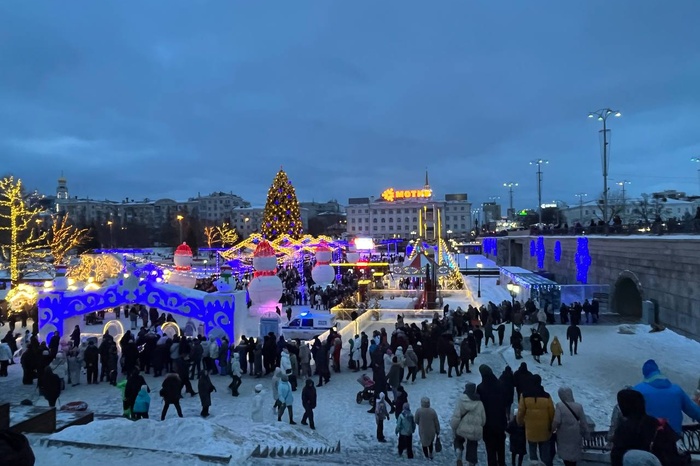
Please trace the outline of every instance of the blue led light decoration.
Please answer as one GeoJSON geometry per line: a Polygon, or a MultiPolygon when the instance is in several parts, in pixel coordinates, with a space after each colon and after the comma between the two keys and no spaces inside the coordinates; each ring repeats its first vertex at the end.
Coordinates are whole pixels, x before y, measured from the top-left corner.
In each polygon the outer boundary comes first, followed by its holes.
{"type": "Polygon", "coordinates": [[[554,247],[554,258],[555,262],[560,262],[561,260],[562,248],[561,243],[560,241],[556,241],[554,247]]]}
{"type": "Polygon", "coordinates": [[[575,260],[577,271],[577,281],[583,284],[587,284],[588,278],[588,272],[592,262],[589,250],[587,237],[579,237],[577,240],[577,250],[575,256],[575,260]]]}
{"type": "Polygon", "coordinates": [[[497,238],[484,238],[483,243],[483,249],[486,254],[497,256],[497,238]]]}
{"type": "Polygon", "coordinates": [[[133,272],[133,274],[140,279],[149,281],[154,282],[159,282],[163,280],[164,273],[162,269],[153,263],[147,263],[142,266],[137,268],[133,272]]]}
{"type": "Polygon", "coordinates": [[[537,265],[539,269],[544,269],[544,261],[546,252],[544,242],[544,236],[537,237],[536,248],[537,265]]]}
{"type": "Polygon", "coordinates": [[[531,240],[530,243],[530,257],[535,257],[536,251],[536,245],[535,240],[531,240]]]}
{"type": "Polygon", "coordinates": [[[228,337],[230,341],[234,341],[234,327],[235,295],[225,293],[207,293],[202,291],[185,289],[175,286],[158,283],[148,280],[142,280],[132,274],[121,279],[116,283],[91,291],[71,290],[59,290],[41,291],[37,302],[39,310],[39,328],[43,329],[48,326],[56,329],[63,335],[71,330],[64,328],[64,323],[68,318],[127,304],[141,304],[154,307],[162,312],[171,313],[203,321],[207,333],[214,331],[223,331],[228,337]]]}

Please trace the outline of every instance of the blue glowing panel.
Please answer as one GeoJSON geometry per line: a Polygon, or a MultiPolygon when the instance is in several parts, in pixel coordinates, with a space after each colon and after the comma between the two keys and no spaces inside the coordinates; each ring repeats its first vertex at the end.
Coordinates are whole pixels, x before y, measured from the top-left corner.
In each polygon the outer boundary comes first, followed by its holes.
{"type": "Polygon", "coordinates": [[[554,258],[555,262],[560,262],[561,258],[562,250],[561,242],[560,241],[556,241],[554,247],[554,258]]]}
{"type": "Polygon", "coordinates": [[[577,281],[583,284],[587,284],[588,280],[588,272],[592,262],[588,245],[588,238],[584,237],[579,237],[577,240],[577,250],[575,255],[575,259],[577,271],[577,281]]]}
{"type": "Polygon", "coordinates": [[[536,253],[536,245],[535,240],[531,240],[530,243],[530,257],[535,257],[536,253]]]}
{"type": "Polygon", "coordinates": [[[539,269],[544,269],[545,249],[544,241],[544,237],[541,236],[537,238],[536,249],[537,264],[539,269]]]}

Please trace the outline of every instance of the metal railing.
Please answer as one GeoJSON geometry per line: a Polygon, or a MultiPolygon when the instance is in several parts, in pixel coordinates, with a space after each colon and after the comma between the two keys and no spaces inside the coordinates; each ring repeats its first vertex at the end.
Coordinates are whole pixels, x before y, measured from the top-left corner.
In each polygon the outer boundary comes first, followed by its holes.
{"type": "MultiPolygon", "coordinates": [[[[684,425],[682,435],[680,441],[683,450],[687,451],[693,455],[700,454],[700,424],[693,424],[691,425],[684,425]]],[[[608,440],[607,442],[608,431],[594,431],[589,434],[589,437],[584,439],[583,444],[584,450],[603,451],[608,451],[608,440]]]]}

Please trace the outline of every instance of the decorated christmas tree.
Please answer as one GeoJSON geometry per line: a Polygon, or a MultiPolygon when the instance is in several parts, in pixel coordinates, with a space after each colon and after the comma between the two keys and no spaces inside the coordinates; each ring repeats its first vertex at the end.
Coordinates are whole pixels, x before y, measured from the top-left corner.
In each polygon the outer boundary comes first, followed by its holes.
{"type": "Polygon", "coordinates": [[[286,234],[293,238],[299,238],[302,234],[302,225],[299,206],[294,187],[289,180],[286,173],[280,168],[268,192],[261,229],[261,233],[263,237],[269,240],[273,240],[282,235],[286,234]]]}

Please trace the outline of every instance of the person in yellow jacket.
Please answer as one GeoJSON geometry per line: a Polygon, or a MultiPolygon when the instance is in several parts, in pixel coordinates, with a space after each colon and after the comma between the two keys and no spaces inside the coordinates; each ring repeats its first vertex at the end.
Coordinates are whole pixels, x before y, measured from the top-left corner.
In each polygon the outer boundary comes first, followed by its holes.
{"type": "Polygon", "coordinates": [[[539,458],[546,466],[552,466],[551,447],[552,426],[555,410],[552,400],[549,394],[543,389],[540,375],[534,375],[527,380],[526,390],[525,388],[519,402],[517,417],[517,424],[525,427],[525,433],[529,451],[530,460],[534,462],[538,461],[538,449],[539,451],[539,458]]]}
{"type": "Polygon", "coordinates": [[[561,357],[563,353],[562,347],[557,337],[555,336],[552,341],[550,345],[551,359],[550,366],[552,366],[555,359],[558,361],[558,365],[561,366],[561,357]]]}

